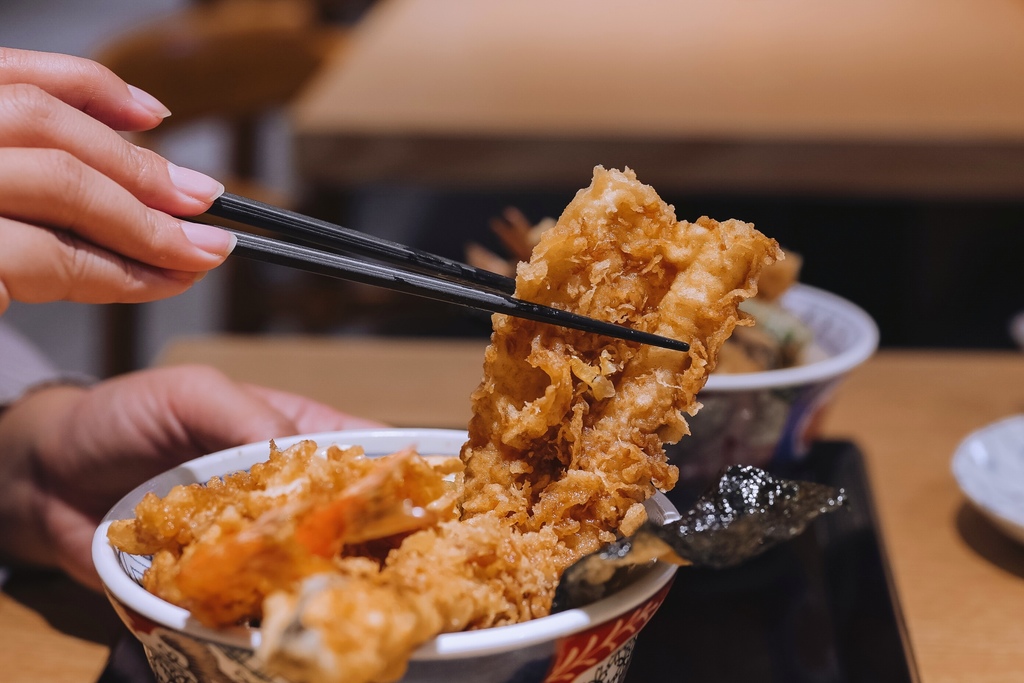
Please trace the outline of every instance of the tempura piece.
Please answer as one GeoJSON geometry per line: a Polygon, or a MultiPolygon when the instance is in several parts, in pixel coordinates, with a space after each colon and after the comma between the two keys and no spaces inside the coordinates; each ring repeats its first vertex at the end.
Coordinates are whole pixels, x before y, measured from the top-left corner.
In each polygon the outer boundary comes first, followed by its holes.
{"type": "Polygon", "coordinates": [[[113,544],[126,552],[153,555],[152,565],[143,578],[143,586],[164,599],[190,610],[197,619],[208,626],[226,626],[261,617],[263,598],[312,574],[333,571],[334,556],[355,550],[368,555],[366,544],[395,538],[394,543],[379,546],[379,560],[407,534],[455,517],[457,484],[444,479],[462,466],[451,458],[432,464],[409,449],[381,458],[366,458],[361,448],[329,448],[321,455],[312,441],[304,441],[282,452],[272,445],[269,461],[207,483],[176,487],[163,499],[148,493],[136,508],[136,519],[113,522],[107,534],[113,544]]]}
{"type": "MultiPolygon", "coordinates": [[[[758,277],[756,297],[745,302],[741,309],[754,318],[755,326],[736,328],[719,351],[716,371],[720,373],[743,373],[779,369],[803,363],[803,352],[809,346],[812,335],[808,327],[781,307],[779,300],[784,293],[798,281],[803,260],[800,254],[787,250],[784,258],[766,266],[758,277]]],[[[546,218],[532,225],[522,212],[510,206],[498,217],[491,219],[492,231],[498,235],[508,257],[503,257],[474,242],[466,246],[465,258],[470,265],[511,277],[515,275],[517,263],[528,260],[544,232],[555,225],[554,219],[546,218]]]]}
{"type": "Polygon", "coordinates": [[[462,456],[467,465],[463,517],[495,512],[523,531],[549,527],[579,556],[613,539],[623,519],[658,489],[670,489],[676,481],[677,470],[666,461],[662,443],[673,443],[688,432],[683,414],[697,411],[696,394],[715,365],[718,349],[743,317],[736,305],[755,294],[759,270],[782,256],[777,244],[745,223],[733,220],[720,223],[703,216],[694,223],[677,221],[673,211],[650,187],[639,183],[631,169],[621,172],[597,167],[591,186],[579,192],[554,227],[544,232],[530,262],[518,268],[517,297],[690,342],[689,354],[627,342],[496,314],[492,343],[485,353],[484,380],[473,395],[473,415],[462,456]]]}
{"type": "Polygon", "coordinates": [[[293,682],[394,681],[404,673],[411,652],[420,644],[439,633],[511,623],[547,614],[557,582],[550,568],[568,564],[567,551],[551,531],[518,533],[494,515],[455,522],[446,522],[408,537],[388,558],[381,572],[368,571],[354,559],[341,562],[341,575],[308,578],[297,591],[276,593],[266,602],[261,652],[273,670],[293,682]]]}

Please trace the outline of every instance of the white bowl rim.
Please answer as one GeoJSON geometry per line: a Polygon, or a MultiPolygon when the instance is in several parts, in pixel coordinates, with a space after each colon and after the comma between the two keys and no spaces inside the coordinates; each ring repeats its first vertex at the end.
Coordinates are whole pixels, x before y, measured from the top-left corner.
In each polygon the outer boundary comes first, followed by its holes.
{"type": "MultiPolygon", "coordinates": [[[[574,609],[521,623],[473,631],[442,634],[420,646],[413,654],[412,661],[421,661],[486,655],[522,648],[574,634],[628,612],[646,601],[670,582],[678,567],[664,562],[655,562],[632,583],[614,595],[582,608],[574,609]]],[[[184,609],[167,602],[148,592],[126,574],[106,536],[111,519],[105,518],[94,534],[92,548],[93,560],[105,588],[115,599],[134,611],[167,629],[184,632],[198,638],[238,648],[256,650],[260,643],[260,633],[257,629],[236,628],[214,629],[201,625],[184,609]]],[[[427,438],[465,438],[465,430],[443,429],[386,428],[332,431],[275,439],[281,449],[303,439],[315,440],[320,446],[338,442],[359,443],[358,439],[409,437],[410,441],[427,438]]],[[[162,477],[175,470],[231,456],[256,447],[267,448],[267,442],[257,442],[212,453],[182,464],[157,476],[162,477]]],[[[669,515],[678,514],[666,497],[656,493],[657,503],[669,515]]],[[[144,487],[140,487],[122,499],[128,499],[144,487]]]]}
{"type": "Polygon", "coordinates": [[[859,306],[833,293],[806,284],[798,283],[788,289],[781,299],[781,304],[785,309],[787,302],[807,301],[825,305],[859,333],[854,343],[848,348],[828,358],[802,365],[782,369],[748,373],[713,373],[708,379],[702,391],[733,392],[815,384],[843,375],[870,357],[878,347],[879,331],[875,321],[859,306]]]}
{"type": "Polygon", "coordinates": [[[1024,514],[1017,510],[1012,510],[986,497],[983,485],[978,483],[979,476],[985,475],[977,466],[974,449],[995,437],[1024,433],[1024,414],[1016,414],[1001,419],[986,425],[972,432],[959,443],[954,452],[951,462],[951,471],[961,491],[974,506],[979,511],[1015,540],[1024,544],[1024,514]]]}

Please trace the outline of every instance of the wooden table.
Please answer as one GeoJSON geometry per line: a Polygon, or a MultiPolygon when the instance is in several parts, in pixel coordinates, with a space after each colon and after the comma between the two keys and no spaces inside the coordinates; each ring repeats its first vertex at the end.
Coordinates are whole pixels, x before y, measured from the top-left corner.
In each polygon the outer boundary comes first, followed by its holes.
{"type": "Polygon", "coordinates": [[[356,29],[351,43],[330,62],[292,110],[299,166],[304,179],[324,188],[345,189],[371,182],[409,182],[450,188],[571,189],[587,185],[593,165],[629,166],[660,191],[866,194],[895,196],[1024,197],[1024,7],[1015,0],[863,0],[852,2],[715,0],[633,0],[516,0],[385,0],[356,29]]]}
{"type": "MultiPolygon", "coordinates": [[[[884,351],[855,371],[843,386],[825,424],[826,436],[853,439],[865,454],[893,578],[922,683],[992,683],[1018,680],[1024,665],[1024,549],[1003,536],[966,505],[949,471],[950,458],[958,442],[969,432],[995,420],[1024,410],[1024,355],[1007,353],[884,351]]],[[[180,341],[166,350],[161,363],[210,362],[235,378],[303,392],[352,412],[401,425],[463,427],[468,415],[468,395],[479,380],[483,342],[210,338],[180,341]]],[[[47,681],[92,683],[104,660],[103,608],[53,576],[17,576],[0,597],[0,670],[8,683],[47,681]]]]}

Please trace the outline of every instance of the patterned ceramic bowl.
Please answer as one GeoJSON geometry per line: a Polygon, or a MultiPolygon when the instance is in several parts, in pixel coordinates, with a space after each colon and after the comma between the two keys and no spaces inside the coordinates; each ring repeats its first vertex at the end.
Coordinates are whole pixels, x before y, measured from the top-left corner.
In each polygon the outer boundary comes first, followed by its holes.
{"type": "Polygon", "coordinates": [[[823,290],[799,284],[790,288],[781,299],[781,305],[807,325],[813,333],[814,341],[804,364],[779,370],[731,374],[712,374],[698,397],[704,408],[690,420],[691,435],[670,449],[673,463],[680,466],[680,481],[701,483],[710,480],[729,464],[747,464],[761,466],[803,458],[817,434],[821,416],[844,376],[871,356],[877,348],[879,335],[877,326],[867,313],[849,301],[823,290]]]}
{"type": "MultiPolygon", "coordinates": [[[[520,624],[468,632],[444,634],[424,644],[415,652],[403,681],[422,683],[547,682],[622,681],[638,634],[662,603],[677,567],[656,562],[618,593],[584,608],[572,610],[520,624]]],[[[93,549],[94,561],[112,604],[132,633],[140,640],[159,683],[280,682],[262,670],[254,655],[261,639],[258,629],[209,629],[197,623],[188,612],[150,594],[139,585],[150,558],[121,553],[110,546],[105,535],[111,520],[130,518],[138,501],[149,491],[164,496],[174,485],[208,481],[212,477],[247,468],[269,457],[268,444],[257,443],[223,451],[188,462],[155,478],[128,494],[109,512],[95,534],[93,549]]],[[[369,455],[384,455],[414,443],[423,454],[456,455],[466,438],[465,432],[455,430],[391,429],[325,433],[276,440],[283,449],[301,438],[310,438],[322,446],[333,444],[361,444],[369,455]]],[[[648,502],[648,514],[654,521],[677,519],[678,513],[660,493],[648,502]]]]}

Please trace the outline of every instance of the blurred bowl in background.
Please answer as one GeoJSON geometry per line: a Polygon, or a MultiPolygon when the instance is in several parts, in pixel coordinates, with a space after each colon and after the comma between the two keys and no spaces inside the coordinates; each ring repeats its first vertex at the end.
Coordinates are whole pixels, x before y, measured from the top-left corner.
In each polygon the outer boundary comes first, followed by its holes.
{"type": "Polygon", "coordinates": [[[1010,334],[1021,350],[1024,350],[1024,311],[1021,311],[1012,317],[1009,326],[1010,334]]]}
{"type": "MultiPolygon", "coordinates": [[[[402,683],[503,683],[539,683],[547,680],[571,683],[599,680],[623,680],[636,637],[663,602],[678,567],[658,561],[638,572],[635,579],[607,598],[587,606],[508,626],[439,635],[416,649],[402,683]]],[[[132,634],[141,642],[158,683],[251,683],[257,681],[286,683],[268,673],[256,655],[261,633],[257,628],[210,629],[198,623],[186,610],[156,597],[143,588],[140,581],[152,558],[123,553],[110,546],[105,532],[113,520],[133,517],[135,506],[148,491],[164,497],[174,485],[206,482],[211,478],[244,469],[269,458],[269,444],[261,442],[215,453],[187,462],[144,483],[115,505],[102,521],[93,539],[93,559],[111,603],[132,634]]],[[[433,429],[381,429],[343,431],[276,439],[281,450],[306,437],[323,447],[333,444],[361,445],[369,456],[381,456],[414,444],[421,454],[457,456],[467,436],[465,431],[433,429]]],[[[650,518],[659,524],[679,518],[678,513],[665,496],[658,493],[645,504],[650,518]]]]}
{"type": "Polygon", "coordinates": [[[668,449],[670,458],[680,469],[680,484],[698,486],[714,478],[726,465],[749,464],[761,467],[796,460],[805,456],[818,433],[821,417],[843,378],[872,355],[878,346],[879,332],[874,320],[858,306],[834,294],[804,284],[795,284],[782,297],[779,304],[810,328],[815,336],[802,364],[782,369],[734,374],[713,373],[697,397],[703,406],[697,415],[689,419],[691,434],[668,449]]]}

